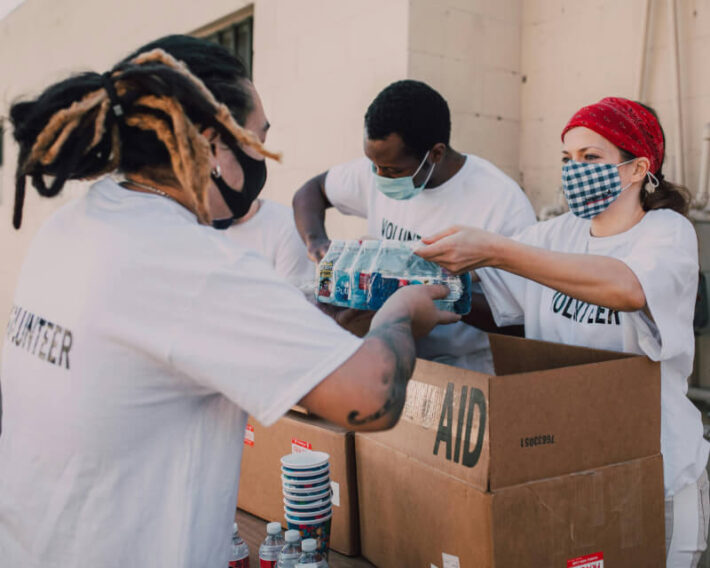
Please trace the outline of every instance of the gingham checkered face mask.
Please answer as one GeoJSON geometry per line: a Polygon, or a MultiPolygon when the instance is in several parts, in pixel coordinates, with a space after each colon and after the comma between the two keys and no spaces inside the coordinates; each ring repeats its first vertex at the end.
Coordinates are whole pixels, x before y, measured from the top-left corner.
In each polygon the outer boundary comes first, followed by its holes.
{"type": "Polygon", "coordinates": [[[569,208],[574,215],[586,219],[591,219],[605,210],[619,195],[622,191],[632,184],[622,188],[618,167],[633,161],[633,159],[617,164],[579,162],[570,160],[565,163],[562,168],[562,186],[569,208]]]}

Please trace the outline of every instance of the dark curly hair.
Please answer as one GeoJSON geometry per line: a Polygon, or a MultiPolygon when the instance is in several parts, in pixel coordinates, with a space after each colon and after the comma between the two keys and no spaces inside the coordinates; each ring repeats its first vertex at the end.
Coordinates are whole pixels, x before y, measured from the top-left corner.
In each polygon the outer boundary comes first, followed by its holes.
{"type": "Polygon", "coordinates": [[[451,126],[449,107],[444,98],[435,90],[423,82],[412,80],[402,80],[391,84],[379,93],[369,106],[365,115],[365,127],[368,139],[381,140],[393,133],[398,134],[402,139],[408,152],[419,159],[438,142],[449,145],[451,126]]]}
{"type": "MultiPolygon", "coordinates": [[[[682,186],[666,180],[662,171],[663,161],[654,176],[659,180],[659,185],[654,191],[650,192],[646,189],[646,182],[642,187],[640,195],[641,204],[644,211],[659,209],[671,209],[685,216],[688,215],[691,199],[688,189],[682,186]]],[[[623,148],[619,148],[623,160],[627,161],[638,157],[623,148]]],[[[651,107],[639,102],[637,103],[643,107],[653,115],[658,121],[658,116],[655,110],[651,107]]],[[[663,139],[664,146],[665,148],[665,134],[659,120],[659,125],[663,139]]]]}

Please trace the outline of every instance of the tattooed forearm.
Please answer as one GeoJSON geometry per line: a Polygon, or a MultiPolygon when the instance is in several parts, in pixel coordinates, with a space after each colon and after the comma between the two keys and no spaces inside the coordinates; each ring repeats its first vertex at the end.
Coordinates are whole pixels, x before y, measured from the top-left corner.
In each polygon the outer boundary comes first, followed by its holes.
{"type": "Polygon", "coordinates": [[[376,421],[388,415],[395,419],[399,417],[405,401],[407,383],[413,371],[415,362],[415,348],[410,326],[410,317],[402,317],[382,324],[368,333],[367,338],[376,339],[387,353],[388,367],[383,374],[382,380],[387,389],[387,397],[382,407],[375,412],[365,416],[360,416],[360,411],[352,410],[348,415],[348,423],[354,426],[359,426],[376,421]]]}

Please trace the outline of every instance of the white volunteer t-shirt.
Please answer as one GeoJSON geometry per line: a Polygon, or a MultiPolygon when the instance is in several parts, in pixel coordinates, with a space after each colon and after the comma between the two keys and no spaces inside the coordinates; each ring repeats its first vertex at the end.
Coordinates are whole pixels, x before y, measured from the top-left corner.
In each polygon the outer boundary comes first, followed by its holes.
{"type": "Polygon", "coordinates": [[[31,246],[19,279],[2,355],[3,431],[0,440],[0,565],[26,568],[96,566],[104,568],[227,566],[247,414],[268,426],[355,352],[362,343],[308,303],[301,293],[277,276],[264,259],[229,240],[224,233],[198,224],[192,214],[173,201],[156,195],[128,191],[107,178],[95,184],[86,196],[63,207],[42,227],[31,246]]]}
{"type": "Polygon", "coordinates": [[[282,204],[267,200],[261,199],[259,208],[256,214],[244,222],[233,225],[224,232],[231,238],[243,246],[257,251],[271,263],[277,274],[296,286],[302,286],[305,282],[313,283],[315,271],[315,266],[309,258],[305,246],[296,229],[292,209],[282,204]]]}
{"type": "Polygon", "coordinates": [[[687,397],[687,378],[692,370],[694,351],[693,318],[698,280],[697,238],[691,223],[675,211],[663,209],[648,212],[638,224],[622,234],[599,238],[590,235],[590,222],[568,213],[546,222],[536,224],[514,237],[520,242],[560,252],[602,255],[617,258],[630,267],[642,285],[653,322],[642,312],[620,312],[583,302],[521,277],[491,268],[476,270],[498,326],[524,323],[527,338],[640,354],[661,362],[661,447],[664,458],[665,495],[671,496],[684,486],[697,480],[707,463],[710,445],[705,441],[699,412],[687,397]]]}
{"type": "MultiPolygon", "coordinates": [[[[383,195],[375,186],[372,162],[365,157],[332,168],[328,171],[325,182],[325,191],[329,200],[341,213],[367,218],[368,232],[370,236],[386,239],[409,241],[432,235],[456,224],[472,226],[509,236],[534,223],[535,215],[528,199],[516,183],[488,161],[473,155],[466,155],[466,160],[462,168],[449,180],[436,188],[426,189],[410,200],[396,200],[383,195]]],[[[493,369],[487,334],[462,322],[455,324],[437,327],[425,338],[418,341],[417,352],[420,357],[481,372],[492,373],[493,369]]]]}

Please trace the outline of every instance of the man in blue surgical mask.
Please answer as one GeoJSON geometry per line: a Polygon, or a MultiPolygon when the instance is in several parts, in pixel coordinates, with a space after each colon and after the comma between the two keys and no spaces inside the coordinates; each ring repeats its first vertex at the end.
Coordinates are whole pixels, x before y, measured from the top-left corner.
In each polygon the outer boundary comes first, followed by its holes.
{"type": "MultiPolygon", "coordinates": [[[[454,224],[474,226],[509,236],[535,222],[533,209],[519,186],[491,163],[477,156],[458,152],[450,146],[451,119],[447,103],[437,91],[420,81],[404,80],[393,83],[380,92],[370,105],[365,115],[364,157],[333,167],[309,180],[296,192],[293,202],[296,225],[313,261],[319,261],[331,243],[324,227],[325,209],[335,206],[341,213],[367,218],[369,236],[404,241],[417,240],[423,235],[434,234],[454,224]]],[[[486,335],[474,328],[460,323],[437,328],[418,345],[418,356],[482,372],[493,372],[486,335]]]]}

